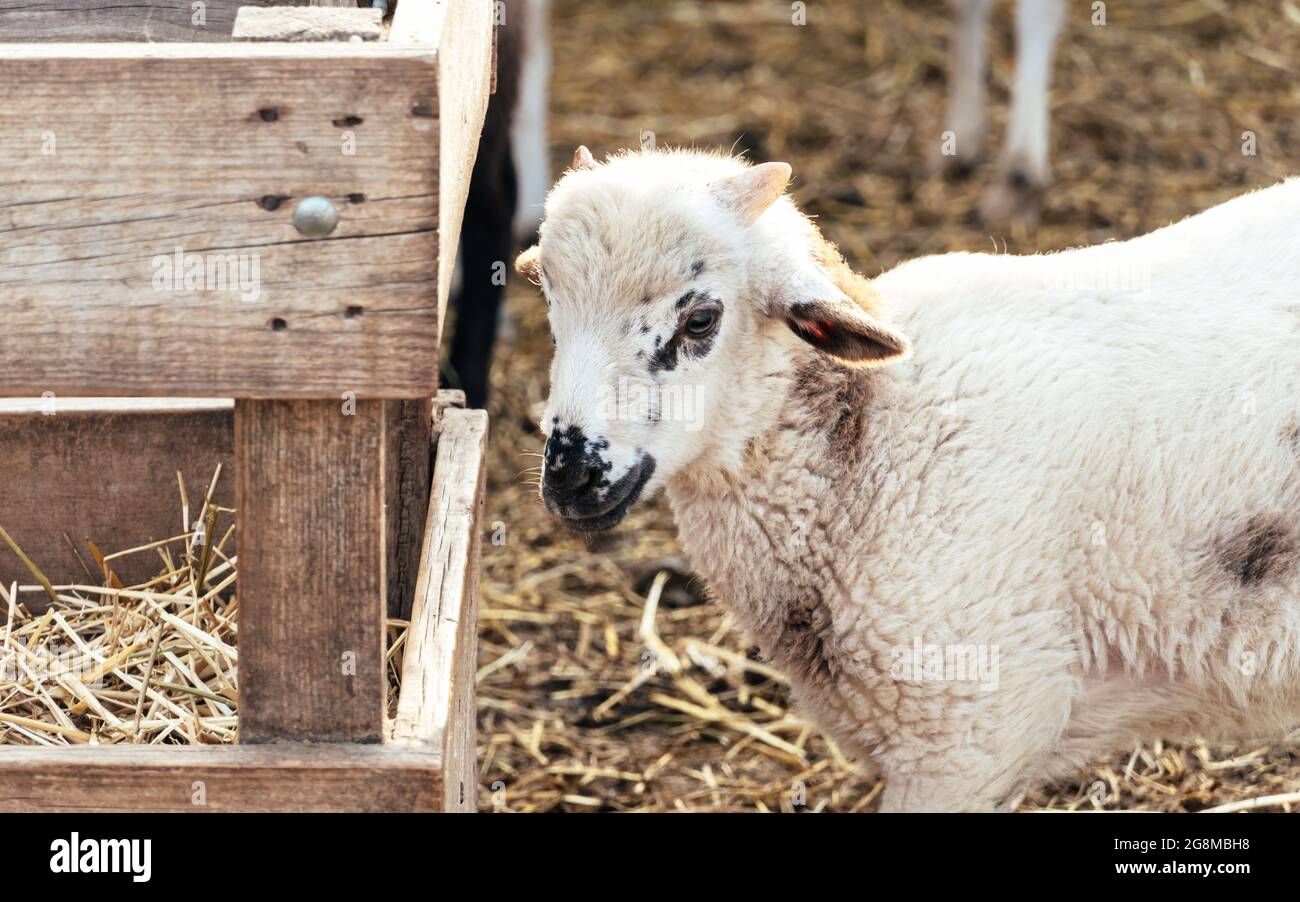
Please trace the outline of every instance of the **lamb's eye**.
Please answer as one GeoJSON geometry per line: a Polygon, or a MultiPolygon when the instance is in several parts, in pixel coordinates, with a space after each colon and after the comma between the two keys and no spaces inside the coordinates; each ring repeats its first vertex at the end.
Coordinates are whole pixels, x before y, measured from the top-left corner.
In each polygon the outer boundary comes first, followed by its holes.
{"type": "Polygon", "coordinates": [[[708,336],[716,329],[719,319],[718,310],[707,308],[692,312],[686,322],[686,331],[692,338],[702,338],[708,336]]]}

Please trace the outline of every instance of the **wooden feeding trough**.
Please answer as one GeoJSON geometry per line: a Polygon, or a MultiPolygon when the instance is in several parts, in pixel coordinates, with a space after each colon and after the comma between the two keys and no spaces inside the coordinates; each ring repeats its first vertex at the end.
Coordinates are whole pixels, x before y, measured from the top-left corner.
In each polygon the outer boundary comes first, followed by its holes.
{"type": "MultiPolygon", "coordinates": [[[[474,672],[478,547],[486,416],[436,394],[439,339],[468,181],[492,77],[492,0],[399,0],[389,23],[368,10],[238,10],[247,3],[207,0],[201,24],[192,5],[155,0],[111,8],[75,0],[50,13],[40,3],[0,10],[0,155],[8,175],[0,220],[0,397],[0,482],[0,521],[26,548],[60,549],[65,530],[98,530],[123,546],[176,532],[143,497],[161,474],[190,470],[200,485],[220,461],[233,466],[239,567],[239,743],[233,746],[0,746],[0,810],[462,810],[474,808],[474,672]],[[411,609],[396,721],[385,723],[384,620],[388,604],[411,609]]],[[[0,582],[32,580],[8,550],[0,552],[0,582]]],[[[76,579],[72,559],[54,564],[53,581],[76,579]]]]}

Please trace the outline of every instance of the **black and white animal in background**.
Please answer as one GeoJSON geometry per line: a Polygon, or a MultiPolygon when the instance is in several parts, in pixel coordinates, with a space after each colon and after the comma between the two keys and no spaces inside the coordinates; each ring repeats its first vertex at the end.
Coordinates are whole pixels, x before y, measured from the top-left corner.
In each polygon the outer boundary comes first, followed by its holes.
{"type": "Polygon", "coordinates": [[[496,94],[491,97],[470,183],[462,230],[457,283],[450,302],[456,313],[446,383],[465,390],[469,407],[485,407],[493,351],[500,324],[507,268],[519,241],[535,234],[550,180],[546,122],[550,51],[547,30],[548,0],[504,0],[500,7],[504,19],[498,27],[496,94]]]}

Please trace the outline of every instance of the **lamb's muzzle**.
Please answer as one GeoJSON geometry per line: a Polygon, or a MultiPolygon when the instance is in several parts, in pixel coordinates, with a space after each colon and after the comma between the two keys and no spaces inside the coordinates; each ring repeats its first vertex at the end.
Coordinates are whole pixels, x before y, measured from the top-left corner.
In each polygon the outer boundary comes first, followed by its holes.
{"type": "Polygon", "coordinates": [[[541,494],[546,507],[573,529],[585,532],[601,531],[616,526],[639,497],[655,470],[654,458],[643,453],[628,471],[612,482],[608,476],[614,465],[601,454],[609,445],[604,438],[589,440],[581,428],[574,425],[562,430],[556,425],[545,446],[541,494]]]}

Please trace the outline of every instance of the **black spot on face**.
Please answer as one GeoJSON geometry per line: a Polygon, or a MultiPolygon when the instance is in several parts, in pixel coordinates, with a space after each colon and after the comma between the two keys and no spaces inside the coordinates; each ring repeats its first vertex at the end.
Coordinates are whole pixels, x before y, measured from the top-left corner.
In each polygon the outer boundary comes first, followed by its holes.
{"type": "Polygon", "coordinates": [[[581,428],[574,425],[562,430],[557,424],[551,431],[544,449],[542,498],[547,508],[577,532],[593,532],[608,529],[618,524],[635,501],[654,472],[655,460],[649,455],[639,451],[637,463],[615,481],[609,478],[614,464],[605,457],[611,443],[605,438],[588,439],[581,428]]]}
{"type": "Polygon", "coordinates": [[[1290,522],[1278,515],[1257,515],[1250,518],[1243,527],[1227,536],[1218,546],[1219,558],[1223,568],[1244,586],[1255,586],[1265,581],[1281,578],[1294,568],[1297,554],[1297,541],[1294,529],[1290,522]]]}
{"type": "Polygon", "coordinates": [[[349,128],[361,125],[364,121],[362,117],[350,115],[333,120],[332,124],[336,127],[343,128],[349,128]]]}
{"type": "Polygon", "coordinates": [[[662,372],[670,372],[676,369],[679,362],[679,352],[683,339],[682,334],[676,333],[665,344],[659,335],[655,336],[654,344],[656,349],[649,359],[648,369],[651,374],[662,372]]]}
{"type": "Polygon", "coordinates": [[[682,356],[691,359],[699,359],[707,355],[712,349],[717,330],[705,336],[691,336],[684,327],[691,314],[706,305],[716,310],[720,318],[723,308],[722,302],[714,296],[692,290],[683,295],[675,304],[678,315],[678,326],[672,337],[665,343],[658,334],[654,340],[655,350],[649,361],[649,371],[652,375],[661,372],[670,372],[676,369],[682,356]]]}
{"type": "Polygon", "coordinates": [[[691,278],[698,278],[703,272],[705,268],[705,264],[703,260],[698,260],[693,264],[691,272],[691,278]]]}
{"type": "Polygon", "coordinates": [[[608,441],[602,438],[592,441],[588,439],[582,429],[574,425],[563,431],[556,426],[552,430],[544,448],[544,459],[548,488],[568,492],[577,490],[587,491],[608,486],[608,480],[605,476],[613,465],[602,457],[601,452],[608,449],[608,441]]]}

